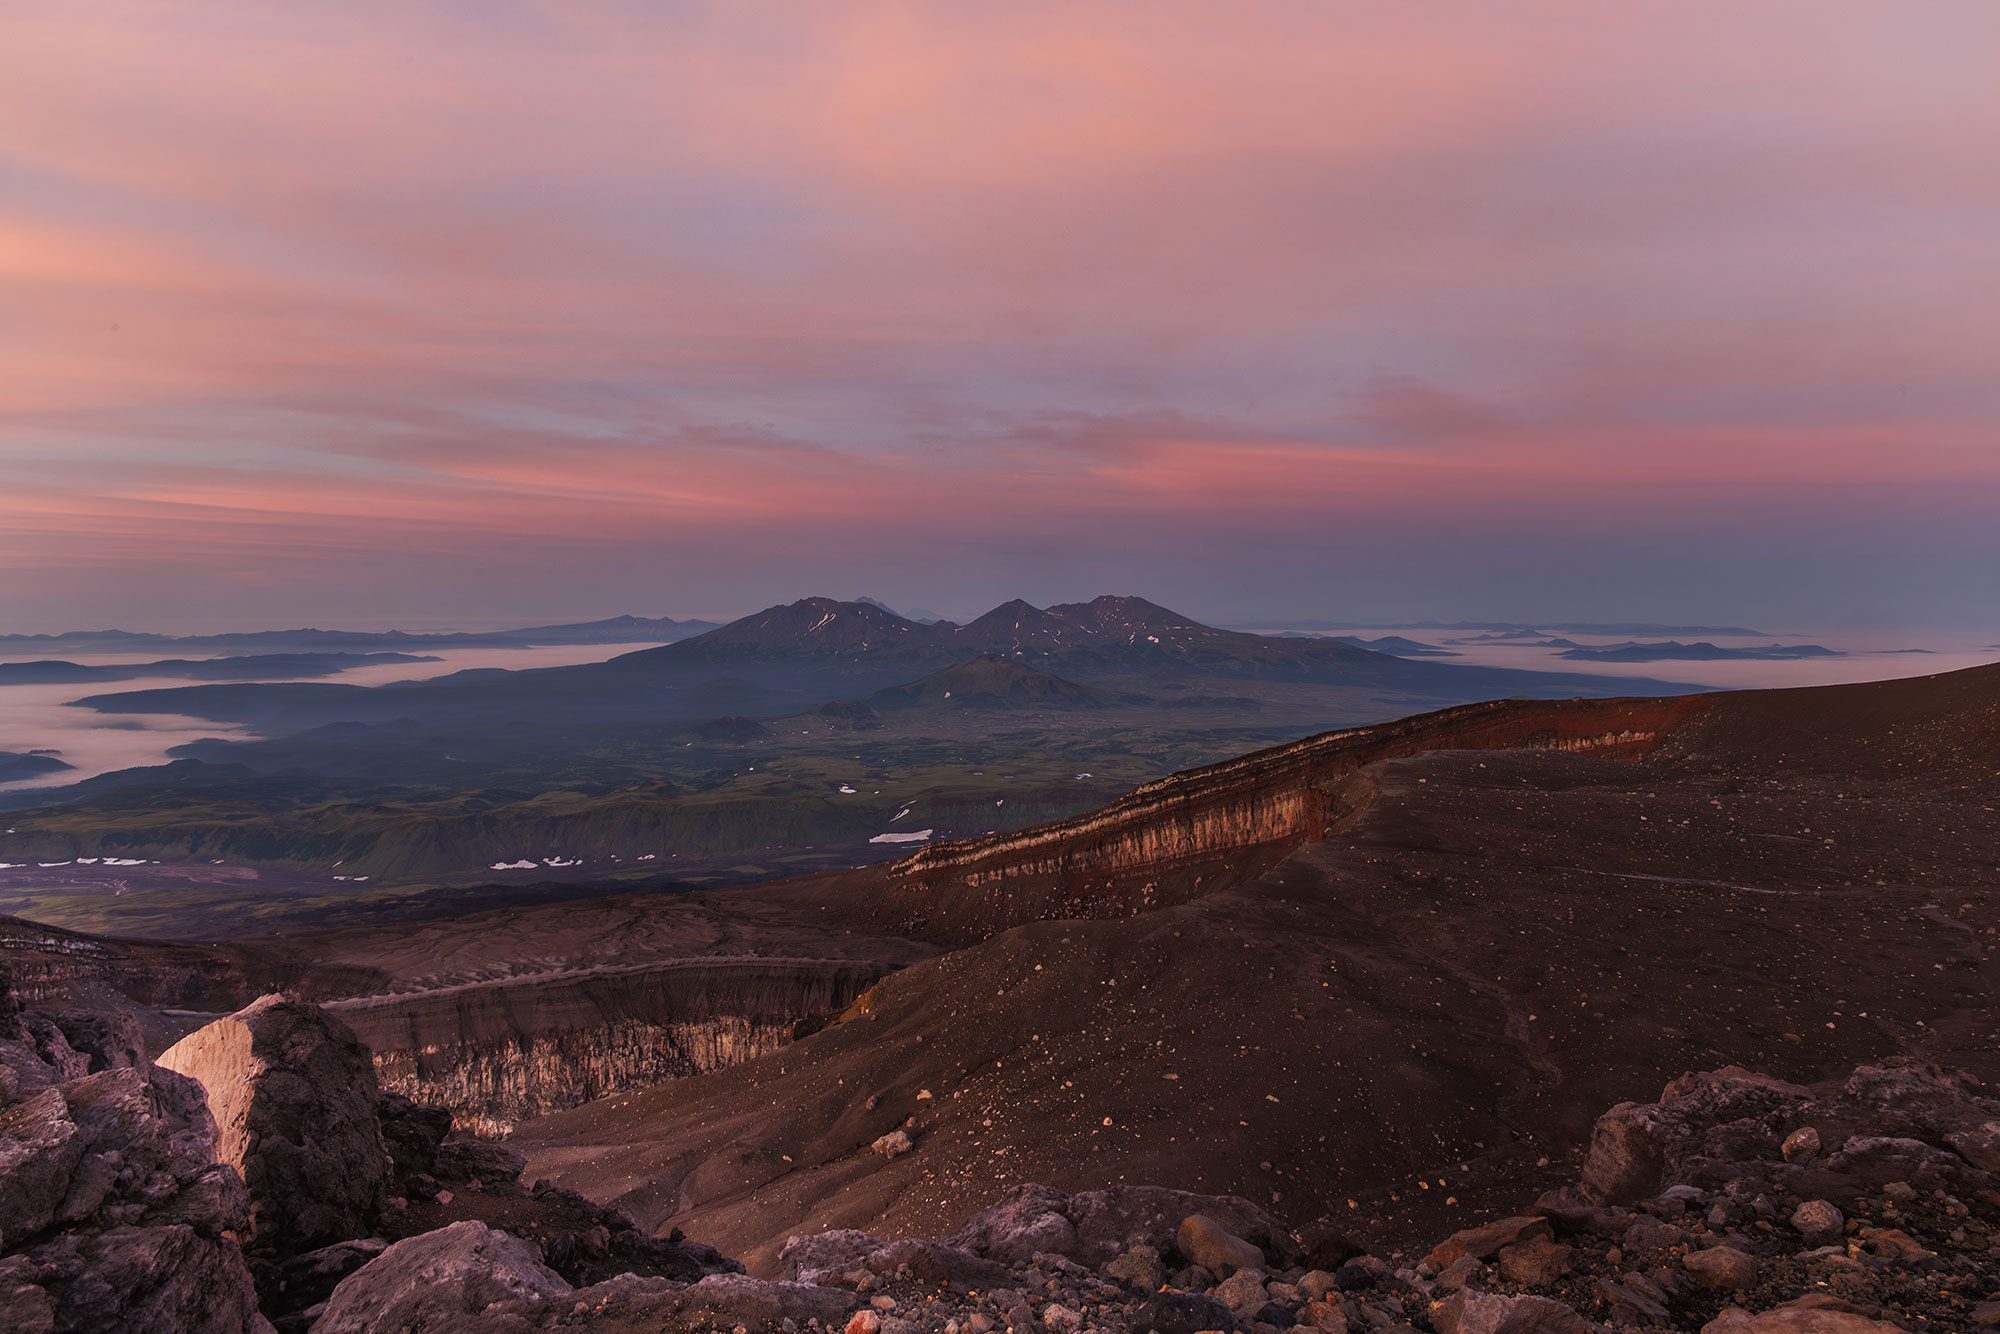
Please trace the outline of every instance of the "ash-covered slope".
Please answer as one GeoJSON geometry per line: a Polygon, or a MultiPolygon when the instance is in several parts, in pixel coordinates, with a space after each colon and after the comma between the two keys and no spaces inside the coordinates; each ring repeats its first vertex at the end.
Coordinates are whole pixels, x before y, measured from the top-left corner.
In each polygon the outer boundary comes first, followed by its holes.
{"type": "Polygon", "coordinates": [[[1156,784],[1097,815],[996,839],[933,848],[893,866],[756,891],[761,902],[965,946],[887,978],[834,1027],[751,1063],[527,1123],[515,1139],[543,1174],[765,1263],[785,1233],[827,1225],[927,1236],[1019,1180],[1081,1189],[1130,1179],[1242,1194],[1298,1218],[1365,1207],[1389,1230],[1450,1227],[1551,1181],[1604,1105],[1651,1094],[1678,1071],[1739,1062],[1799,1080],[1899,1052],[2000,1076],[1991,1045],[1996,888],[2000,669],[1879,685],[1648,701],[1480,706],[1300,743],[1156,784]],[[900,1127],[916,1148],[886,1163],[867,1146],[900,1127]]]}
{"type": "Polygon", "coordinates": [[[871,695],[866,703],[883,712],[913,709],[1011,709],[1068,710],[1104,708],[1105,700],[1091,689],[994,652],[987,652],[905,685],[888,688],[871,695]]]}
{"type": "MultiPolygon", "coordinates": [[[[1485,704],[1316,738],[1155,783],[1097,814],[993,839],[942,845],[888,867],[718,894],[618,899],[211,947],[149,947],[57,934],[16,948],[43,985],[191,1007],[200,989],[288,986],[321,997],[381,997],[382,1069],[452,1035],[477,1064],[512,1041],[522,1060],[472,1082],[526,1088],[553,1069],[532,1054],[548,1034],[606,1033],[569,1068],[615,1080],[621,1018],[592,974],[686,959],[841,960],[901,968],[851,1006],[846,1021],[739,1065],[550,1115],[516,1130],[533,1170],[766,1263],[785,1234],[835,1223],[932,1236],[1017,1181],[1074,1188],[1150,1180],[1249,1196],[1293,1218],[1365,1208],[1390,1232],[1443,1229],[1549,1182],[1602,1106],[1653,1093],[1673,1073],[1738,1061],[1799,1080],[1900,1052],[1997,1075],[1991,1050],[2000,677],[1991,669],[1882,685],[1668,699],[1485,704]],[[867,1146],[900,1127],[916,1147],[888,1161],[867,1146]],[[472,1003],[443,993],[491,983],[472,1003]]],[[[640,1050],[622,1078],[662,1074],[640,1050]]]]}

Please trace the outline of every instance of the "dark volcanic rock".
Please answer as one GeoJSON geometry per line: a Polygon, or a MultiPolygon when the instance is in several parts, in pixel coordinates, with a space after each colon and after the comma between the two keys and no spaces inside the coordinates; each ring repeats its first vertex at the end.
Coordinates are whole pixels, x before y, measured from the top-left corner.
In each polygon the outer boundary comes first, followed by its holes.
{"type": "Polygon", "coordinates": [[[434,1173],[440,1181],[452,1184],[476,1182],[485,1185],[516,1182],[525,1168],[525,1157],[502,1144],[474,1140],[445,1142],[434,1153],[434,1173]]]}
{"type": "Polygon", "coordinates": [[[397,1093],[384,1091],[377,1103],[378,1126],[397,1181],[403,1182],[416,1175],[436,1176],[438,1150],[452,1130],[453,1118],[448,1110],[419,1104],[397,1093]]]}
{"type": "Polygon", "coordinates": [[[69,1190],[71,1175],[85,1150],[85,1137],[69,1116],[68,1106],[60,1090],[49,1087],[0,1112],[0,1243],[35,1235],[51,1223],[69,1190]]]}
{"type": "Polygon", "coordinates": [[[1160,1334],[1197,1334],[1201,1331],[1226,1330],[1233,1328],[1234,1322],[1230,1309],[1220,1300],[1205,1294],[1174,1292],[1155,1295],[1141,1307],[1129,1328],[1138,1331],[1153,1330],[1160,1334]]]}
{"type": "Polygon", "coordinates": [[[1432,1322],[1441,1334],[1592,1334],[1592,1325],[1571,1308],[1559,1302],[1536,1296],[1510,1296],[1482,1293],[1467,1289],[1440,1303],[1431,1313],[1432,1322]]]}
{"type": "Polygon", "coordinates": [[[390,1235],[407,1239],[447,1222],[464,1220],[468,1210],[475,1219],[492,1210],[489,1220],[541,1248],[543,1261],[576,1287],[589,1286],[627,1272],[684,1283],[694,1282],[712,1273],[741,1272],[743,1266],[705,1245],[685,1239],[677,1230],[661,1238],[640,1230],[628,1214],[586,1199],[575,1192],[538,1183],[531,1193],[506,1185],[459,1192],[452,1208],[459,1211],[425,1227],[405,1227],[400,1221],[390,1235]]]}
{"type": "Polygon", "coordinates": [[[1002,1262],[1028,1261],[1036,1251],[1069,1255],[1077,1246],[1076,1229],[1067,1212],[1070,1197],[1049,1187],[1031,1184],[1014,1188],[993,1205],[971,1216],[960,1227],[944,1239],[946,1243],[1002,1262]]]}
{"type": "Polygon", "coordinates": [[[382,1210],[389,1164],[375,1113],[377,1091],[370,1053],[344,1024],[317,1007],[273,995],[187,1036],[161,1056],[161,1065],[200,1081],[218,1129],[217,1156],[240,1170],[250,1194],[252,1244],[259,1249],[290,1253],[366,1235],[382,1210]]]}
{"type": "Polygon", "coordinates": [[[1342,1230],[1325,1221],[1309,1225],[1300,1231],[1299,1240],[1303,1253],[1300,1263],[1309,1270],[1332,1272],[1351,1259],[1365,1253],[1365,1248],[1357,1243],[1342,1230]]]}
{"type": "Polygon", "coordinates": [[[32,1285],[47,1294],[55,1331],[79,1334],[242,1334],[270,1329],[259,1312],[250,1276],[235,1242],[206,1236],[190,1225],[158,1227],[117,1226],[98,1232],[73,1232],[0,1263],[0,1274],[17,1286],[32,1285]]]}
{"type": "Polygon", "coordinates": [[[1248,1244],[1257,1257],[1249,1263],[1286,1262],[1299,1258],[1299,1244],[1282,1225],[1247,1200],[1152,1187],[1124,1186],[1067,1194],[1042,1185],[1028,1184],[1013,1188],[994,1204],[970,1217],[945,1239],[947,1244],[1002,1262],[1028,1261],[1037,1251],[1062,1255],[1095,1268],[1134,1246],[1146,1245],[1160,1254],[1185,1252],[1181,1242],[1183,1225],[1190,1216],[1204,1216],[1220,1230],[1248,1244]]]}
{"type": "Polygon", "coordinates": [[[1151,1186],[1120,1186],[1077,1192],[1069,1198],[1068,1214],[1076,1226],[1078,1246],[1075,1259],[1097,1266],[1135,1245],[1147,1245],[1164,1254],[1176,1247],[1184,1221],[1198,1214],[1214,1220],[1230,1233],[1249,1242],[1263,1253],[1263,1262],[1286,1267],[1301,1260],[1300,1243],[1281,1222],[1251,1202],[1236,1196],[1208,1195],[1151,1186]]]}
{"type": "Polygon", "coordinates": [[[87,1059],[91,1072],[145,1064],[147,1059],[145,1043],[137,1021],[128,1014],[71,1010],[56,1012],[49,1017],[63,1035],[70,1048],[87,1059]]]}
{"type": "Polygon", "coordinates": [[[768,1329],[789,1321],[801,1326],[811,1319],[830,1327],[840,1325],[854,1309],[857,1301],[851,1295],[804,1283],[762,1281],[735,1272],[706,1276],[679,1295],[679,1313],[689,1320],[709,1319],[718,1324],[740,1323],[768,1329]]]}
{"type": "Polygon", "coordinates": [[[223,1234],[247,1223],[247,1198],[235,1169],[213,1162],[215,1130],[199,1084],[147,1062],[132,1047],[122,1020],[61,1015],[64,1026],[95,1054],[96,1073],[78,1073],[93,1062],[71,1049],[56,1022],[43,1014],[20,1014],[16,997],[0,979],[0,1177],[0,1330],[157,1334],[259,1334],[270,1329],[258,1311],[250,1273],[236,1243],[223,1234]]]}
{"type": "Polygon", "coordinates": [[[1583,1168],[1582,1190],[1593,1199],[1634,1202],[1677,1184],[1702,1190],[1749,1189],[1841,1203],[1894,1182],[1908,1183],[1924,1190],[1992,1190],[2000,1181],[1956,1150],[1952,1138],[2000,1116],[2000,1101],[1981,1095],[1966,1079],[1922,1062],[1900,1060],[1860,1068],[1843,1084],[1808,1088],[1731,1067],[1675,1079],[1655,1104],[1623,1104],[1600,1117],[1583,1168]],[[1800,1127],[1809,1125],[1834,1150],[1823,1157],[1788,1158],[1784,1147],[1800,1127]],[[1908,1129],[1912,1134],[1884,1135],[1882,1129],[1908,1129]]]}
{"type": "Polygon", "coordinates": [[[383,1253],[389,1244],[378,1237],[341,1242],[277,1262],[260,1260],[252,1265],[263,1306],[274,1318],[306,1310],[329,1299],[336,1286],[348,1276],[383,1253]]]}

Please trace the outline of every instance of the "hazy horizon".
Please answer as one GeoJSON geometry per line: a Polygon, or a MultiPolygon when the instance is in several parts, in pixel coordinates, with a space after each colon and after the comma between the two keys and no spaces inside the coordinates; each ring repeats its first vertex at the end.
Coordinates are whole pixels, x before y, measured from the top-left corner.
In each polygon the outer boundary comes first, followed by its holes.
{"type": "MultiPolygon", "coordinates": [[[[963,624],[1018,596],[1038,607],[1084,602],[1103,595],[1140,597],[1206,624],[1261,633],[1285,631],[1295,621],[1326,621],[1349,633],[1420,629],[1426,622],[1515,624],[1529,626],[1650,624],[1690,633],[1703,627],[1733,627],[1786,640],[1835,633],[1912,648],[1940,639],[1957,644],[2000,642],[2000,611],[1958,623],[1846,624],[1769,618],[1744,622],[1721,616],[1692,615],[1677,619],[1638,615],[1577,616],[1559,612],[1539,617],[1493,613],[1436,616],[1413,612],[1390,617],[1356,617],[1340,607],[1326,608],[1300,604],[1259,616],[1225,609],[1207,615],[1152,593],[1127,588],[1038,598],[1015,594],[963,607],[948,599],[943,609],[869,593],[803,592],[769,602],[723,610],[635,607],[579,612],[574,606],[489,615],[329,616],[309,612],[219,613],[210,617],[133,616],[118,624],[0,623],[0,634],[53,636],[113,632],[191,637],[308,629],[369,633],[482,634],[560,624],[588,623],[625,616],[725,623],[771,608],[818,596],[845,602],[871,599],[906,617],[938,617],[963,624]]],[[[72,660],[94,664],[149,661],[158,655],[143,650],[128,654],[105,653],[71,654],[72,660]]],[[[0,659],[16,660],[32,646],[0,647],[0,659]]]]}
{"type": "Polygon", "coordinates": [[[1717,15],[1664,3],[1397,8],[1024,5],[923,10],[871,2],[764,17],[755,5],[282,8],[206,0],[16,12],[0,52],[0,285],[9,350],[0,377],[0,628],[537,622],[636,612],[723,617],[831,586],[960,615],[1017,595],[1042,604],[1128,589],[1203,619],[1544,619],[1986,629],[2000,600],[1999,178],[1990,161],[2000,130],[2000,8],[1965,0],[1899,6],[1763,0],[1717,15]]]}

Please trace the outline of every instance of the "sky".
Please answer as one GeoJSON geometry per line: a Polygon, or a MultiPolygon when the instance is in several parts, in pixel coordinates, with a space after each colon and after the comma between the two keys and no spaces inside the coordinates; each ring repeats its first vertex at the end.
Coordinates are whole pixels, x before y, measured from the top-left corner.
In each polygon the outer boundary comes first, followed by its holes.
{"type": "Polygon", "coordinates": [[[620,613],[729,616],[810,594],[871,596],[961,616],[1016,595],[1040,603],[1135,592],[1209,620],[1599,619],[2000,632],[2000,8],[1989,0],[1353,3],[644,3],[0,3],[0,631],[524,624],[620,613]]]}

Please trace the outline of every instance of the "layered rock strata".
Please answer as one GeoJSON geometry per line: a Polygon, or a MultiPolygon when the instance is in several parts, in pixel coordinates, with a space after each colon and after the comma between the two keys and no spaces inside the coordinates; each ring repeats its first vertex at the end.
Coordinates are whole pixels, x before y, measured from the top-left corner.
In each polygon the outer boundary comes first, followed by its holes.
{"type": "Polygon", "coordinates": [[[1054,918],[1127,916],[1179,903],[1255,878],[1303,842],[1321,839],[1369,803],[1373,787],[1363,770],[1386,761],[1443,749],[1529,749],[1636,759],[1650,753],[1670,732],[1706,707],[1701,696],[1646,700],[1501,701],[1453,708],[1381,725],[1336,731],[1151,782],[1099,811],[1012,834],[934,844],[891,866],[836,879],[836,885],[868,883],[873,892],[849,909],[863,920],[939,942],[964,944],[1026,922],[1054,918]]]}
{"type": "Polygon", "coordinates": [[[731,1066],[777,1049],[835,1017],[890,967],[859,960],[761,959],[675,960],[622,968],[606,967],[329,1003],[328,1009],[350,1024],[372,1050],[381,1087],[451,1111],[459,1127],[488,1135],[505,1134],[517,1121],[635,1088],[731,1066]]]}

